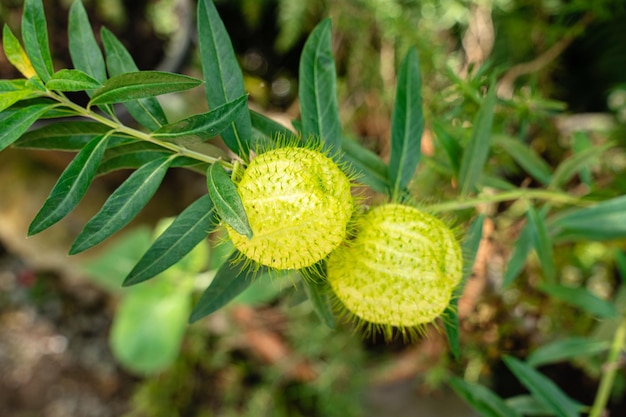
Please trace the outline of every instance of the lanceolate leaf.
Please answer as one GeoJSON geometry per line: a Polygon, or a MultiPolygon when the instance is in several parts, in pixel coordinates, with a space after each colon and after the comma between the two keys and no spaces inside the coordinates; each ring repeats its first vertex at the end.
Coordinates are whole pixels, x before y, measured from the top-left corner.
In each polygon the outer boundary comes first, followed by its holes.
{"type": "Polygon", "coordinates": [[[313,30],[304,46],[299,65],[299,97],[302,119],[302,133],[305,138],[311,136],[321,138],[328,148],[336,149],[340,148],[341,132],[336,87],[336,75],[335,62],[332,53],[332,43],[331,22],[329,18],[323,21],[313,30]]]}
{"type": "Polygon", "coordinates": [[[494,137],[494,143],[501,147],[508,154],[527,172],[533,177],[544,185],[548,185],[551,181],[552,173],[549,165],[534,152],[528,145],[509,137],[499,135],[494,137]]]}
{"type": "Polygon", "coordinates": [[[400,67],[397,84],[396,96],[392,115],[391,138],[391,151],[389,167],[389,176],[391,183],[391,195],[394,200],[398,199],[414,175],[421,153],[421,138],[424,127],[421,92],[421,76],[416,48],[411,48],[400,67]]]}
{"type": "Polygon", "coordinates": [[[554,282],[556,279],[556,268],[554,263],[553,248],[552,242],[550,240],[545,223],[544,215],[536,211],[534,207],[529,205],[527,212],[527,219],[532,232],[532,241],[541,264],[544,275],[547,282],[554,282]]]}
{"type": "Polygon", "coordinates": [[[308,279],[303,279],[303,285],[309,300],[312,304],[314,310],[318,317],[328,328],[333,329],[335,328],[336,324],[329,295],[332,292],[327,281],[320,278],[314,280],[308,279]]]}
{"type": "Polygon", "coordinates": [[[537,348],[527,359],[527,364],[533,367],[537,367],[543,365],[572,359],[577,357],[591,355],[606,351],[609,347],[609,342],[604,340],[595,340],[587,338],[573,337],[565,339],[559,340],[537,348]]]}
{"type": "Polygon", "coordinates": [[[232,124],[234,119],[238,116],[239,112],[247,111],[247,96],[245,95],[232,101],[215,108],[207,113],[192,116],[174,123],[163,126],[152,133],[153,137],[164,140],[175,140],[179,143],[182,138],[186,143],[202,142],[215,136],[232,124]]]}
{"type": "Polygon", "coordinates": [[[542,403],[558,417],[579,417],[580,405],[568,397],[549,379],[528,365],[512,357],[507,356],[502,359],[506,365],[518,379],[531,393],[534,397],[542,403]]]}
{"type": "Polygon", "coordinates": [[[196,246],[205,239],[217,224],[212,201],[208,195],[204,195],[185,209],[174,221],[156,240],[125,279],[123,286],[129,286],[142,282],[153,277],[162,272],[180,260],[196,246]]]}
{"type": "Polygon", "coordinates": [[[63,69],[53,74],[49,81],[45,84],[48,89],[65,92],[89,90],[95,89],[101,87],[100,82],[83,72],[79,70],[63,69]]]}
{"type": "Polygon", "coordinates": [[[525,264],[528,256],[533,246],[533,226],[527,221],[516,240],[512,255],[507,265],[506,271],[503,278],[503,287],[510,285],[517,276],[518,276],[525,264]]]}
{"type": "Polygon", "coordinates": [[[96,40],[82,1],[76,0],[70,8],[68,26],[69,50],[74,68],[87,74],[102,84],[107,78],[104,60],[99,46],[96,40]]]}
{"type": "Polygon", "coordinates": [[[260,270],[254,271],[246,267],[246,262],[236,262],[237,259],[241,259],[243,255],[236,250],[223,264],[217,272],[211,283],[201,296],[190,315],[189,322],[192,323],[216,311],[227,304],[246,289],[252,282],[254,277],[258,277],[268,270],[262,266],[260,270]]]}
{"type": "Polygon", "coordinates": [[[433,130],[438,143],[442,147],[445,152],[453,172],[458,175],[460,167],[460,162],[463,152],[463,150],[456,139],[449,133],[445,129],[441,123],[434,121],[433,124],[433,130]]]}
{"type": "MultiPolygon", "coordinates": [[[[215,108],[246,94],[242,74],[228,34],[211,0],[199,0],[197,11],[198,40],[204,79],[208,81],[205,86],[207,101],[210,108],[215,108]]],[[[249,161],[250,142],[252,135],[252,130],[249,112],[241,112],[232,125],[220,134],[228,147],[245,161],[249,161]]]]}
{"type": "Polygon", "coordinates": [[[557,166],[550,184],[550,188],[557,188],[561,187],[575,175],[595,161],[610,148],[614,146],[614,144],[610,142],[597,146],[595,146],[575,154],[572,156],[566,159],[557,166]]]}
{"type": "Polygon", "coordinates": [[[47,111],[53,108],[55,104],[38,104],[26,107],[12,113],[6,117],[0,120],[0,151],[6,148],[14,142],[40,117],[47,111]]]}
{"type": "Polygon", "coordinates": [[[53,123],[47,124],[39,128],[31,130],[22,135],[13,145],[15,147],[70,151],[76,151],[81,149],[96,136],[101,136],[112,129],[99,123],[84,121],[60,121],[53,123]]]}
{"type": "Polygon", "coordinates": [[[467,194],[474,191],[482,174],[489,152],[491,140],[494,110],[496,102],[496,91],[495,84],[492,83],[476,117],[469,143],[466,147],[461,162],[459,174],[459,183],[461,194],[467,194]]]}
{"type": "Polygon", "coordinates": [[[450,304],[444,313],[445,318],[444,323],[451,351],[454,357],[457,358],[459,354],[459,321],[457,308],[459,299],[463,292],[465,282],[472,272],[473,266],[481,241],[485,215],[482,214],[472,222],[469,228],[465,239],[462,245],[462,250],[464,262],[463,273],[463,280],[454,291],[454,295],[450,304]]]}
{"type": "Polygon", "coordinates": [[[592,240],[603,240],[623,238],[626,237],[626,196],[621,196],[615,198],[603,201],[591,207],[573,210],[565,213],[552,221],[549,225],[551,231],[556,241],[569,240],[579,240],[583,239],[592,240]]]}
{"type": "MultiPolygon", "coordinates": [[[[101,175],[113,171],[121,169],[135,169],[140,167],[149,162],[171,156],[172,152],[154,144],[142,141],[122,142],[113,146],[110,145],[106,151],[98,169],[97,175],[101,175]]],[[[172,162],[171,167],[191,166],[200,164],[197,160],[185,157],[178,157],[172,162]]]]}
{"type": "Polygon", "coordinates": [[[542,284],[538,288],[547,294],[564,302],[578,307],[583,310],[595,316],[603,318],[611,318],[617,316],[617,311],[611,303],[596,296],[590,292],[585,288],[569,287],[556,284],[542,284]]]}
{"type": "Polygon", "coordinates": [[[70,254],[77,254],[98,244],[119,230],[131,221],[148,202],[156,191],[172,161],[172,157],[158,159],[144,165],[132,174],[107,200],[99,212],[88,222],[71,247],[70,254]]]}
{"type": "Polygon", "coordinates": [[[462,397],[472,408],[480,413],[484,417],[522,417],[519,413],[508,405],[504,400],[487,388],[480,385],[467,382],[459,378],[453,377],[449,382],[450,385],[458,395],[462,397]]]}
{"type": "Polygon", "coordinates": [[[47,24],[43,7],[42,0],[25,0],[24,5],[22,21],[22,37],[27,54],[34,68],[41,79],[45,82],[49,80],[53,70],[52,60],[48,42],[47,24]]]}
{"type": "MultiPolygon", "coordinates": [[[[115,36],[112,32],[103,27],[101,31],[102,40],[105,48],[106,58],[106,63],[110,76],[114,76],[129,72],[135,72],[139,70],[130,54],[119,40],[115,36]]],[[[145,127],[152,131],[168,123],[164,112],[160,104],[155,97],[150,97],[124,103],[124,105],[132,116],[136,120],[145,127]]]]}
{"type": "Polygon", "coordinates": [[[355,141],[346,138],[342,138],[341,145],[343,151],[342,160],[348,162],[352,168],[356,171],[357,176],[357,180],[367,185],[376,191],[383,193],[387,192],[389,188],[388,170],[387,165],[380,157],[362,146],[355,141]]]}
{"type": "Polygon", "coordinates": [[[218,163],[213,163],[207,171],[207,183],[210,196],[221,219],[238,233],[251,239],[253,234],[244,208],[236,186],[232,181],[222,166],[218,163]]]}
{"type": "Polygon", "coordinates": [[[202,84],[202,81],[188,76],[160,71],[140,71],[121,74],[113,77],[106,81],[100,89],[94,91],[89,105],[92,105],[127,102],[133,100],[186,90],[202,84]]]}
{"type": "Polygon", "coordinates": [[[4,52],[10,62],[26,78],[30,78],[36,74],[35,70],[21,45],[18,40],[7,25],[5,24],[3,28],[3,44],[4,52]]]}
{"type": "Polygon", "coordinates": [[[79,203],[87,191],[96,173],[97,168],[106,147],[109,135],[102,135],[91,140],[76,156],[61,175],[46,201],[32,222],[29,227],[28,234],[33,235],[38,233],[58,222],[70,213],[79,203]]]}

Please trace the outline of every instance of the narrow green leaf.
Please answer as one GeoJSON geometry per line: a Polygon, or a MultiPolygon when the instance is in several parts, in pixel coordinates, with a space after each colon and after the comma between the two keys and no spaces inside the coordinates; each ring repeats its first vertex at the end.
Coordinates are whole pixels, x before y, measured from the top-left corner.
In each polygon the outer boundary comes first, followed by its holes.
{"type": "Polygon", "coordinates": [[[546,408],[545,406],[531,395],[518,395],[518,396],[507,398],[505,402],[509,406],[515,410],[519,413],[525,416],[532,416],[543,417],[551,415],[550,409],[546,408]]]}
{"type": "Polygon", "coordinates": [[[467,382],[462,379],[456,377],[452,377],[449,382],[450,385],[458,395],[466,401],[472,408],[480,413],[484,417],[521,417],[521,415],[496,394],[484,386],[467,382]]]}
{"type": "Polygon", "coordinates": [[[88,222],[74,242],[70,250],[71,255],[79,253],[94,246],[107,238],[129,223],[148,202],[159,186],[172,161],[171,157],[154,160],[144,165],[133,173],[118,189],[114,191],[104,204],[100,211],[88,222]]]}
{"type": "Polygon", "coordinates": [[[528,365],[519,360],[509,356],[505,356],[503,360],[506,365],[518,379],[531,393],[534,397],[542,403],[558,417],[579,417],[580,405],[568,397],[549,379],[528,365]]]}
{"type": "Polygon", "coordinates": [[[509,286],[519,274],[523,268],[530,252],[533,247],[533,227],[527,222],[520,231],[514,246],[513,252],[507,266],[503,279],[503,287],[509,286]]]}
{"type": "Polygon", "coordinates": [[[532,242],[541,264],[544,276],[547,282],[555,282],[556,278],[556,267],[554,263],[553,245],[548,234],[543,214],[537,212],[533,206],[529,205],[526,213],[528,224],[532,232],[532,242]]]}
{"type": "Polygon", "coordinates": [[[191,314],[188,323],[192,323],[218,310],[227,304],[246,289],[253,281],[253,277],[259,277],[268,270],[266,267],[262,267],[257,271],[248,268],[246,263],[238,261],[243,255],[236,250],[222,265],[218,271],[210,284],[200,297],[191,314]]]}
{"type": "Polygon", "coordinates": [[[497,135],[493,137],[494,144],[500,147],[510,156],[527,172],[534,178],[546,186],[551,182],[552,174],[550,167],[539,155],[527,145],[523,144],[519,141],[502,135],[497,135]]]}
{"type": "Polygon", "coordinates": [[[463,292],[466,281],[472,273],[473,265],[480,245],[485,218],[485,214],[480,214],[472,223],[462,244],[462,250],[464,262],[463,271],[463,281],[455,288],[451,302],[443,314],[445,318],[444,323],[451,351],[454,357],[458,359],[459,353],[459,334],[458,301],[463,292]]]}
{"type": "Polygon", "coordinates": [[[550,184],[548,188],[555,189],[563,187],[572,177],[598,160],[599,157],[616,144],[612,143],[612,141],[601,145],[592,147],[578,153],[576,153],[564,160],[556,168],[550,184]]]}
{"type": "MultiPolygon", "coordinates": [[[[110,76],[114,76],[130,72],[135,72],[139,70],[132,57],[125,47],[115,36],[112,32],[103,27],[101,31],[101,37],[105,48],[106,58],[106,63],[110,76]]],[[[150,97],[124,103],[124,105],[134,119],[151,131],[158,129],[159,127],[168,123],[166,116],[160,104],[155,97],[150,97]]]]}
{"type": "Polygon", "coordinates": [[[4,52],[8,60],[24,77],[29,78],[35,75],[35,71],[26,53],[20,43],[6,23],[3,28],[3,40],[2,38],[4,52]]]}
{"type": "Polygon", "coordinates": [[[208,195],[204,195],[187,207],[155,241],[135,266],[125,279],[123,285],[128,286],[142,282],[151,278],[162,272],[179,261],[208,236],[217,223],[215,217],[213,203],[208,195]]]}
{"type": "Polygon", "coordinates": [[[0,92],[0,112],[4,111],[11,106],[19,101],[33,98],[38,97],[40,93],[25,89],[26,90],[18,90],[14,91],[0,92]]]}
{"type": "Polygon", "coordinates": [[[109,136],[105,134],[92,139],[76,156],[61,175],[44,204],[29,226],[28,235],[34,235],[46,229],[59,221],[70,213],[78,204],[86,193],[96,173],[98,165],[104,153],[109,136]]]}
{"type": "Polygon", "coordinates": [[[22,108],[11,113],[6,117],[0,120],[0,151],[4,150],[14,142],[40,117],[49,110],[53,108],[55,104],[37,104],[22,108]]]}
{"type": "Polygon", "coordinates": [[[186,90],[202,84],[202,81],[189,76],[159,71],[140,71],[121,74],[113,77],[104,82],[102,87],[93,92],[92,98],[89,104],[90,106],[94,105],[127,102],[133,100],[186,90]]]}
{"type": "Polygon", "coordinates": [[[438,143],[441,145],[448,158],[451,167],[455,174],[458,175],[460,168],[460,163],[463,153],[463,149],[455,138],[450,134],[446,130],[441,123],[434,121],[433,124],[433,130],[438,143]]]}
{"type": "Polygon", "coordinates": [[[622,196],[603,201],[594,206],[580,209],[576,209],[565,213],[554,219],[549,225],[555,241],[572,240],[600,240],[617,239],[626,237],[626,196],[622,196]]]}
{"type": "Polygon", "coordinates": [[[48,42],[47,24],[43,7],[42,0],[25,0],[22,19],[22,37],[26,52],[34,68],[41,79],[45,82],[49,80],[53,71],[52,60],[48,42]]]}
{"type": "Polygon", "coordinates": [[[250,115],[253,129],[258,131],[269,138],[274,138],[278,136],[282,136],[286,137],[295,136],[293,132],[286,127],[262,114],[252,110],[250,110],[250,115]]]}
{"type": "Polygon", "coordinates": [[[615,265],[621,277],[623,284],[625,284],[626,286],[626,255],[623,251],[619,249],[615,251],[615,265]]]}
{"type": "MultiPolygon", "coordinates": [[[[246,94],[243,78],[230,38],[212,0],[199,0],[197,12],[198,40],[204,79],[210,81],[205,84],[206,96],[210,108],[214,108],[231,101],[246,94]]],[[[249,112],[241,112],[232,125],[220,134],[228,147],[245,161],[249,161],[250,143],[252,136],[252,130],[249,112]]]]}
{"type": "Polygon", "coordinates": [[[314,310],[319,319],[330,329],[334,329],[336,325],[335,318],[332,308],[331,300],[329,296],[332,290],[330,288],[327,280],[318,279],[314,280],[310,279],[303,279],[303,284],[308,298],[312,304],[314,310]]]}
{"type": "Polygon", "coordinates": [[[322,139],[327,147],[339,150],[341,137],[341,127],[339,115],[337,95],[335,62],[332,53],[332,44],[331,21],[328,17],[320,23],[311,33],[304,46],[300,60],[299,69],[299,99],[302,122],[302,133],[305,138],[310,136],[322,139]]]}
{"type": "Polygon", "coordinates": [[[90,90],[98,88],[102,86],[101,83],[85,73],[79,70],[63,69],[55,73],[45,85],[49,90],[53,90],[65,92],[90,90]]]}
{"type": "Polygon", "coordinates": [[[209,112],[192,116],[171,124],[163,126],[152,133],[153,137],[163,140],[170,141],[174,140],[178,143],[191,143],[202,142],[215,136],[231,125],[240,112],[247,110],[247,96],[245,95],[232,101],[215,108],[209,112]]]}
{"type": "Polygon", "coordinates": [[[555,284],[542,284],[537,287],[543,292],[566,303],[573,305],[581,309],[594,316],[602,318],[609,318],[616,317],[618,313],[614,305],[609,302],[594,295],[585,288],[579,287],[571,287],[555,284]]]}
{"type": "Polygon", "coordinates": [[[386,163],[377,155],[365,148],[355,141],[346,138],[342,138],[341,143],[343,154],[341,157],[342,160],[349,163],[351,168],[356,170],[357,180],[367,185],[377,192],[384,193],[389,190],[388,168],[386,163]]]}
{"type": "Polygon", "coordinates": [[[14,144],[14,147],[70,151],[80,150],[96,136],[101,136],[112,129],[108,126],[93,122],[83,121],[60,121],[53,123],[47,124],[39,128],[31,130],[22,135],[14,144]]]}
{"type": "Polygon", "coordinates": [[[253,234],[244,208],[236,186],[224,169],[219,163],[213,163],[207,171],[207,182],[209,194],[221,219],[238,233],[251,239],[253,234]]]}
{"type": "Polygon", "coordinates": [[[571,337],[566,339],[558,340],[549,344],[541,346],[534,351],[526,360],[527,364],[533,367],[537,367],[547,364],[564,361],[583,356],[593,355],[605,351],[609,348],[609,342],[602,340],[594,340],[587,338],[575,337],[571,337]]]}
{"type": "Polygon", "coordinates": [[[476,117],[469,143],[465,149],[459,170],[459,186],[461,194],[465,195],[474,191],[480,179],[489,154],[493,123],[494,110],[497,99],[495,85],[493,81],[476,117]]]}
{"type": "MultiPolygon", "coordinates": [[[[104,83],[107,78],[105,64],[103,56],[99,46],[96,40],[86,12],[81,0],[75,0],[70,9],[68,25],[68,32],[69,50],[74,68],[87,74],[100,83],[104,83]]],[[[98,86],[93,88],[100,88],[98,86]]]]}
{"type": "MultiPolygon", "coordinates": [[[[586,132],[578,131],[573,134],[572,143],[572,150],[578,154],[582,152],[586,151],[594,147],[594,145],[586,132]]],[[[582,182],[590,188],[593,188],[593,183],[591,171],[589,166],[585,166],[579,171],[579,176],[582,182]]]]}
{"type": "Polygon", "coordinates": [[[391,124],[391,150],[389,168],[389,176],[391,183],[391,197],[397,201],[413,177],[421,155],[421,139],[424,128],[424,120],[422,107],[421,86],[421,76],[416,48],[412,47],[409,51],[402,63],[399,70],[396,93],[391,124]]]}

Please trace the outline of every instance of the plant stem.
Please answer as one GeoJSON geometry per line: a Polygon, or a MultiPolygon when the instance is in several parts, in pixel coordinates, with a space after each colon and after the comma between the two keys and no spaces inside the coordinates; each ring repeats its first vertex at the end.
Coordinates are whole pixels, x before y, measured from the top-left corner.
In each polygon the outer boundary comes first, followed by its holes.
{"type": "Polygon", "coordinates": [[[589,417],[601,417],[603,414],[610,395],[616,374],[619,367],[621,353],[624,349],[626,341],[626,317],[624,317],[616,331],[607,361],[604,365],[604,370],[596,396],[589,417]]]}
{"type": "Polygon", "coordinates": [[[194,159],[208,164],[219,163],[224,167],[233,170],[233,164],[227,162],[222,159],[191,150],[185,147],[175,143],[162,141],[157,139],[146,133],[126,126],[116,121],[103,116],[91,110],[79,106],[63,96],[53,94],[49,94],[50,97],[74,111],[79,115],[93,120],[110,127],[120,133],[151,143],[169,150],[176,154],[194,159]]]}
{"type": "Polygon", "coordinates": [[[545,190],[535,189],[518,189],[491,195],[485,195],[470,199],[460,200],[456,200],[430,205],[426,207],[429,211],[438,212],[460,210],[477,206],[488,203],[494,203],[519,199],[534,199],[543,200],[558,204],[565,204],[582,205],[586,203],[579,198],[571,196],[563,193],[545,190]]]}

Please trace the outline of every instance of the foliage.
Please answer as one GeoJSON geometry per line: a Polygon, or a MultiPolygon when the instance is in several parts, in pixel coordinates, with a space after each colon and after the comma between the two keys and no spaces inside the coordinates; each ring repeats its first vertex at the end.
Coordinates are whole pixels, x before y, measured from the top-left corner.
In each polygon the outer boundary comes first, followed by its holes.
{"type": "MultiPolygon", "coordinates": [[[[135,169],[85,226],[70,249],[71,254],[82,252],[104,241],[126,226],[146,205],[171,167],[183,167],[207,174],[207,192],[186,209],[153,241],[122,281],[127,286],[154,279],[126,295],[112,332],[111,345],[121,361],[138,373],[152,373],[174,362],[183,332],[183,319],[198,320],[227,304],[257,280],[279,278],[277,270],[251,262],[236,262],[243,256],[235,250],[220,267],[192,310],[193,278],[207,266],[187,259],[204,246],[206,238],[222,223],[250,239],[255,235],[238,192],[238,168],[246,169],[252,162],[255,151],[272,147],[280,136],[293,138],[298,147],[308,140],[317,140],[338,164],[349,164],[361,186],[377,193],[373,200],[415,205],[428,194],[432,201],[420,201],[421,209],[434,214],[457,215],[458,230],[468,230],[464,242],[464,280],[454,291],[460,296],[479,248],[484,224],[491,214],[483,207],[503,204],[505,210],[490,217],[520,227],[501,286],[518,286],[520,273],[528,266],[528,285],[542,297],[563,303],[586,316],[615,320],[607,365],[591,415],[600,416],[614,381],[618,356],[624,347],[625,315],[615,299],[602,299],[582,284],[572,288],[562,281],[557,257],[561,248],[583,242],[610,242],[626,237],[623,197],[619,189],[604,190],[596,175],[600,159],[617,148],[613,142],[594,144],[580,133],[567,150],[568,155],[552,169],[542,154],[524,142],[529,127],[560,107],[532,92],[531,96],[497,97],[496,73],[487,65],[471,70],[464,79],[450,71],[446,103],[428,111],[437,112],[437,122],[428,120],[422,107],[422,74],[416,48],[404,48],[398,71],[391,123],[389,164],[350,138],[341,123],[336,64],[332,51],[331,20],[323,20],[311,33],[302,52],[299,70],[300,120],[294,121],[292,132],[248,108],[242,73],[224,25],[211,0],[199,0],[197,14],[200,58],[204,80],[163,71],[139,71],[130,54],[113,34],[104,28],[101,33],[103,51],[98,45],[82,3],[75,0],[69,15],[69,49],[74,68],[54,70],[41,0],[25,0],[22,22],[22,44],[5,24],[2,45],[9,61],[24,78],[0,81],[0,151],[10,146],[77,151],[27,231],[34,235],[54,225],[77,207],[96,175],[124,168],[135,169]],[[203,85],[210,111],[169,122],[156,97],[198,87],[203,85]],[[219,134],[231,153],[228,157],[210,147],[199,147],[219,134]],[[422,139],[426,126],[434,133],[434,152],[422,153],[422,139]],[[149,324],[136,318],[159,318],[168,332],[149,332],[149,324]],[[160,354],[144,358],[142,344],[149,343],[160,347],[160,354]],[[137,122],[134,128],[120,122],[123,105],[137,122]],[[89,100],[84,107],[70,99],[72,92],[84,92],[89,100]],[[519,186],[509,169],[526,179],[519,186]],[[47,122],[29,131],[39,119],[47,122]]],[[[549,344],[524,361],[504,355],[504,364],[529,391],[530,396],[505,400],[476,383],[451,377],[450,386],[485,416],[543,414],[570,417],[588,409],[572,400],[535,368],[539,364],[605,351],[607,341],[579,338],[553,341],[561,349],[558,355],[551,353],[549,344]]],[[[312,269],[286,271],[302,280],[306,295],[323,322],[332,327],[336,310],[325,276],[324,258],[312,269]]],[[[454,298],[443,316],[452,354],[460,357],[461,331],[454,298]]],[[[348,228],[345,238],[350,240],[360,231],[348,228]]],[[[392,2],[368,2],[371,8],[392,2]]],[[[367,210],[362,206],[354,213],[355,218],[367,210]]]]}

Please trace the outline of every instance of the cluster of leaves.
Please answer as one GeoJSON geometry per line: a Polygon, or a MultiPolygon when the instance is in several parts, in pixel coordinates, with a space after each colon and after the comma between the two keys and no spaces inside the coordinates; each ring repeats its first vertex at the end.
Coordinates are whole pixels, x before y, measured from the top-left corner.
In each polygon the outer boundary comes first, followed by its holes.
{"type": "MultiPolygon", "coordinates": [[[[70,249],[71,254],[82,252],[105,240],[129,223],[153,196],[168,169],[179,166],[207,174],[208,193],[191,204],[157,237],[125,278],[124,285],[138,284],[162,273],[180,261],[208,237],[220,220],[245,233],[249,232],[229,171],[249,162],[251,149],[280,135],[292,137],[294,133],[248,108],[243,78],[228,35],[211,0],[199,0],[197,14],[199,47],[209,111],[170,123],[155,96],[200,86],[203,81],[183,75],[153,71],[139,71],[128,52],[108,29],[101,32],[104,54],[98,46],[81,1],[74,2],[69,15],[69,46],[74,69],[53,70],[42,0],[25,0],[22,24],[23,47],[6,25],[3,32],[3,46],[9,60],[26,78],[0,81],[0,151],[9,146],[78,151],[28,229],[30,235],[41,232],[65,217],[78,205],[95,176],[123,168],[136,169],[86,225],[70,249]],[[219,134],[237,158],[235,165],[207,141],[219,134]],[[66,92],[86,92],[89,102],[84,108],[68,98],[66,92]],[[141,127],[133,128],[120,123],[121,105],[141,127]],[[39,119],[46,121],[42,126],[28,130],[39,119]]],[[[304,47],[299,70],[301,119],[294,122],[298,137],[317,137],[359,173],[361,182],[396,202],[411,198],[410,186],[418,165],[434,168],[457,184],[453,200],[429,205],[431,212],[447,212],[518,199],[524,204],[525,224],[515,244],[504,277],[504,285],[510,285],[523,269],[532,251],[537,255],[544,275],[538,289],[547,295],[569,303],[598,318],[617,317],[621,314],[615,304],[597,297],[585,288],[573,288],[560,284],[553,254],[556,243],[613,239],[626,237],[625,197],[601,194],[590,176],[589,167],[613,145],[594,146],[582,137],[572,155],[553,169],[538,154],[515,137],[492,134],[497,102],[495,83],[490,81],[483,98],[478,87],[469,89],[472,100],[480,105],[470,132],[441,124],[433,125],[439,154],[426,158],[419,154],[424,126],[421,93],[421,77],[416,50],[411,48],[399,67],[391,127],[391,156],[388,164],[362,146],[344,137],[339,116],[335,62],[332,53],[330,20],[324,20],[311,34],[304,47]],[[493,153],[505,153],[541,187],[524,190],[500,178],[489,162],[493,153]],[[590,190],[586,196],[569,196],[567,185],[576,176],[587,180],[590,190]],[[564,204],[583,207],[565,210],[557,207],[564,204]]],[[[249,266],[225,261],[191,313],[190,321],[195,321],[219,309],[251,285],[249,266]]],[[[509,357],[505,362],[547,412],[566,417],[577,415],[580,408],[524,362],[509,357]]],[[[453,379],[451,384],[484,415],[514,415],[527,413],[528,402],[512,406],[476,385],[453,379]]],[[[318,314],[332,328],[335,322],[323,280],[304,280],[303,285],[318,314]]],[[[464,274],[467,279],[481,238],[485,214],[481,214],[469,226],[463,249],[466,262],[464,274]]],[[[459,356],[459,324],[454,303],[449,308],[446,326],[452,353],[459,356]]],[[[480,73],[476,78],[457,82],[485,85],[480,73]]]]}

